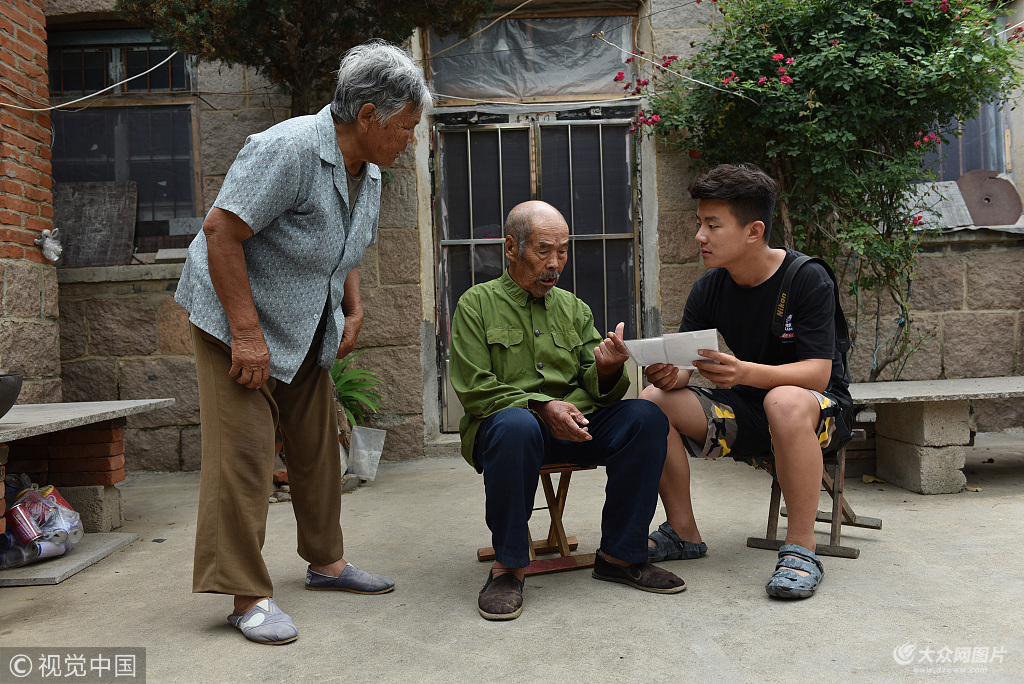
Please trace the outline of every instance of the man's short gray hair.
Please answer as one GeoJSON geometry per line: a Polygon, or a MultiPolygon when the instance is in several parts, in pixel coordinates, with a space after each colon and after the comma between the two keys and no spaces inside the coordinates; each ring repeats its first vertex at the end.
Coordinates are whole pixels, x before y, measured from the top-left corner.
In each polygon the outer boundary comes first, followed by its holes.
{"type": "Polygon", "coordinates": [[[518,250],[518,257],[522,259],[531,234],[531,220],[534,213],[522,204],[513,208],[509,213],[506,220],[504,228],[505,235],[512,235],[515,239],[518,250]]]}
{"type": "Polygon", "coordinates": [[[519,259],[523,258],[528,243],[530,239],[532,222],[537,213],[549,212],[555,215],[564,222],[564,218],[559,210],[553,206],[545,202],[534,200],[530,200],[517,205],[510,210],[504,225],[504,234],[513,236],[516,242],[519,259]]]}
{"type": "Polygon", "coordinates": [[[332,114],[343,123],[354,123],[361,108],[368,102],[376,107],[378,123],[382,124],[403,110],[407,104],[413,103],[416,110],[427,110],[433,103],[433,97],[427,85],[421,68],[416,65],[405,50],[384,40],[376,39],[349,49],[342,58],[338,72],[338,81],[331,107],[332,114]]]}

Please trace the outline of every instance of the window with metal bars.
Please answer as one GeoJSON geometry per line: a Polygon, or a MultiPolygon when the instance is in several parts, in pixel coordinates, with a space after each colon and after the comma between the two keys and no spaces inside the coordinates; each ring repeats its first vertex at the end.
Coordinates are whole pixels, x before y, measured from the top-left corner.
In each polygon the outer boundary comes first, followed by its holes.
{"type": "Polygon", "coordinates": [[[134,180],[138,189],[135,242],[142,252],[187,245],[199,224],[198,175],[195,162],[196,138],[193,60],[180,53],[165,64],[159,65],[172,53],[167,47],[153,43],[149,30],[53,31],[48,38],[50,95],[56,104],[121,83],[106,96],[70,108],[53,111],[53,175],[56,183],[134,180]]]}
{"type": "Polygon", "coordinates": [[[134,180],[138,189],[137,222],[143,223],[195,216],[192,152],[192,123],[189,106],[155,106],[151,107],[104,107],[69,113],[54,111],[53,177],[56,183],[134,180]]]}
{"type": "Polygon", "coordinates": [[[114,93],[151,93],[190,92],[192,88],[191,65],[184,54],[178,53],[170,61],[144,76],[139,75],[167,59],[171,52],[167,47],[153,43],[149,30],[118,30],[114,31],[76,31],[51,33],[48,39],[49,69],[49,87],[51,97],[75,96],[98,91],[129,78],[138,76],[115,89],[114,93]]]}
{"type": "Polygon", "coordinates": [[[639,275],[637,259],[638,216],[636,211],[634,139],[628,119],[565,121],[552,116],[550,121],[480,125],[436,125],[435,130],[435,196],[437,244],[439,265],[438,294],[442,367],[442,429],[456,430],[462,410],[447,380],[450,325],[459,297],[474,284],[499,277],[505,268],[503,225],[508,211],[520,202],[538,198],[555,206],[563,215],[570,228],[570,254],[557,286],[574,293],[591,307],[598,331],[610,330],[620,321],[624,322],[627,338],[638,336],[639,275]]]}
{"type": "MultiPolygon", "coordinates": [[[[1010,173],[1011,132],[1008,114],[1010,108],[1003,103],[996,102],[980,105],[977,116],[965,122],[957,122],[954,127],[961,132],[959,136],[947,135],[948,142],[940,144],[925,156],[923,167],[931,170],[939,181],[955,181],[964,174],[977,169],[988,169],[1003,173],[1010,173]]],[[[951,126],[945,126],[945,130],[950,130],[951,126]]]]}

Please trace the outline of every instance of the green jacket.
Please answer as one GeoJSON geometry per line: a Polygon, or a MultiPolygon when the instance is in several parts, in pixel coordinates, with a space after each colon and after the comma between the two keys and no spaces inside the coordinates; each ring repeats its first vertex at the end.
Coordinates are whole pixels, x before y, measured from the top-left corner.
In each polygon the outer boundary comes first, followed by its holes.
{"type": "Polygon", "coordinates": [[[543,401],[560,400],[572,403],[586,416],[621,399],[630,385],[624,367],[617,382],[609,392],[601,394],[593,350],[604,339],[596,330],[590,308],[571,293],[554,287],[541,301],[520,287],[505,271],[500,278],[474,286],[460,298],[451,327],[450,379],[465,410],[460,426],[462,453],[468,462],[480,471],[473,458],[476,433],[482,420],[508,407],[528,408],[529,400],[543,401]]]}

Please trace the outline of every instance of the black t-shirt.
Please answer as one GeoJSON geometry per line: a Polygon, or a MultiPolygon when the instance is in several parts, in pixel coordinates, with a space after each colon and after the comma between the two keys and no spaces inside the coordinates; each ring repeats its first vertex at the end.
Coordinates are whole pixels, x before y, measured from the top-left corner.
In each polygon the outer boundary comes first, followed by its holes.
{"type": "Polygon", "coordinates": [[[849,398],[841,354],[835,343],[833,282],[821,265],[813,262],[803,265],[796,273],[791,284],[789,311],[783,335],[779,338],[772,338],[771,324],[785,270],[802,253],[789,249],[781,266],[767,281],[753,287],[742,287],[736,284],[724,268],[711,269],[696,281],[687,299],[680,331],[688,331],[717,328],[733,354],[740,360],[767,365],[781,365],[807,359],[832,359],[832,373],[827,391],[849,398]]]}

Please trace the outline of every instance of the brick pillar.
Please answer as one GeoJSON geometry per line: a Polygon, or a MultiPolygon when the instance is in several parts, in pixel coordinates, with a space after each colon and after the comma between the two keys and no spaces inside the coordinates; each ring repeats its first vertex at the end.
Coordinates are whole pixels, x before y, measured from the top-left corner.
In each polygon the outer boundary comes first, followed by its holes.
{"type": "Polygon", "coordinates": [[[48,106],[47,57],[44,0],[0,0],[0,296],[0,373],[22,373],[25,382],[18,403],[60,402],[61,398],[58,316],[58,291],[55,268],[43,256],[34,240],[42,231],[53,227],[50,118],[47,112],[30,112],[12,107],[39,108],[48,106]]]}
{"type": "Polygon", "coordinates": [[[125,450],[124,435],[125,417],[14,441],[1,448],[9,448],[8,473],[27,473],[32,481],[42,486],[52,484],[80,515],[86,532],[108,532],[121,526],[123,519],[123,507],[120,490],[114,485],[125,479],[125,450]]]}

